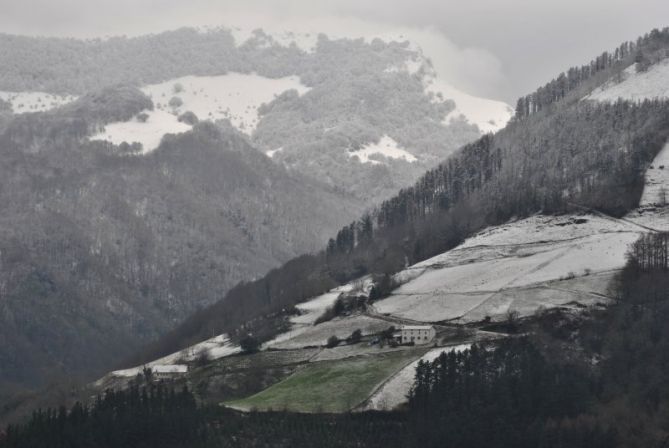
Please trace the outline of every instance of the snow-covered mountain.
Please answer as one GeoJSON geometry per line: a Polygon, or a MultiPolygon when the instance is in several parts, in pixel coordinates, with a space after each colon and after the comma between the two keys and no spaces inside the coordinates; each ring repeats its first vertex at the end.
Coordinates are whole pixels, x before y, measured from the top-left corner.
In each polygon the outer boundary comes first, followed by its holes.
{"type": "MultiPolygon", "coordinates": [[[[369,33],[359,36],[332,34],[246,30],[222,27],[208,30],[184,30],[122,41],[76,42],[86,57],[87,70],[71,74],[67,65],[62,68],[62,76],[37,80],[32,84],[14,74],[9,63],[1,69],[7,71],[0,98],[8,99],[15,113],[40,111],[65,104],[84,93],[93,84],[96,88],[121,82],[134,84],[150,97],[154,106],[123,122],[109,123],[89,138],[114,143],[141,144],[143,155],[157,148],[163,136],[182,133],[191,129],[194,120],[226,121],[247,136],[254,146],[278,163],[351,194],[368,207],[416,180],[422,173],[461,146],[488,132],[493,132],[503,127],[513,115],[513,110],[504,103],[470,95],[454,87],[433,65],[429,57],[411,37],[398,33],[369,33]],[[111,64],[120,67],[117,72],[104,72],[101,67],[111,64]],[[32,90],[45,87],[53,93],[37,93],[32,90]],[[147,54],[146,59],[137,58],[137,54],[147,54]]],[[[62,51],[63,64],[67,64],[69,42],[55,41],[54,52],[62,51]]],[[[61,67],[50,68],[58,74],[61,67]]],[[[26,61],[16,60],[19,67],[26,61]]],[[[39,45],[37,40],[26,45],[39,45]]]]}

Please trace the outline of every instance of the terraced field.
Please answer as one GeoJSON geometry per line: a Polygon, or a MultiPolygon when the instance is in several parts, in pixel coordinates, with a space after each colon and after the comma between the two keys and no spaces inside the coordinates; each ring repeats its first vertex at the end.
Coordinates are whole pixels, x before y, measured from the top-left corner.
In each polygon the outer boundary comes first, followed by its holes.
{"type": "Polygon", "coordinates": [[[227,401],[225,405],[239,409],[250,410],[284,409],[297,412],[344,412],[354,408],[368,397],[389,378],[404,367],[425,354],[430,348],[416,348],[414,349],[383,353],[375,355],[360,356],[339,360],[317,362],[309,363],[284,380],[250,397],[241,400],[227,401]]]}

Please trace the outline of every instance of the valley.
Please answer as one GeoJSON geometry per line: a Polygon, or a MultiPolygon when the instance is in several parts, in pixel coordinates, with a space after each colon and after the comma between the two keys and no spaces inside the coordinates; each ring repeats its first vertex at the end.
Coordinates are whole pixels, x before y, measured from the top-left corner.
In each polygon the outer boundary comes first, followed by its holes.
{"type": "MultiPolygon", "coordinates": [[[[182,379],[195,391],[206,391],[198,395],[201,400],[243,411],[284,410],[299,412],[335,412],[396,409],[406,402],[419,360],[432,361],[442,353],[465,350],[475,343],[511,337],[518,322],[530,320],[554,310],[576,316],[582,313],[605,308],[616,301],[613,281],[627,263],[629,247],[643,234],[669,232],[669,212],[664,193],[669,184],[665,169],[669,156],[668,142],[657,154],[646,170],[638,208],[619,218],[573,203],[571,213],[552,215],[539,214],[486,228],[470,237],[453,249],[405,268],[392,276],[393,287],[386,298],[374,298],[371,291],[379,281],[368,275],[297,304],[294,313],[287,317],[287,328],[263,344],[259,353],[247,355],[225,335],[217,337],[221,344],[218,349],[207,348],[217,338],[185,350],[197,354],[209,351],[211,365],[196,367],[182,379]],[[438,336],[426,346],[392,346],[384,335],[406,325],[434,326],[438,336]],[[237,377],[218,376],[220,362],[238,368],[237,377]],[[324,319],[342,301],[364,303],[324,319]],[[213,350],[230,350],[230,359],[221,359],[213,350]],[[264,366],[264,361],[247,363],[247,358],[274,359],[264,366]],[[360,334],[360,342],[350,339],[356,329],[360,334]],[[241,387],[240,378],[248,378],[241,387]]],[[[122,373],[112,371],[100,384],[118,384],[122,373]]],[[[656,89],[646,93],[653,98],[664,94],[656,89]]],[[[174,363],[175,355],[164,359],[174,363]]]]}

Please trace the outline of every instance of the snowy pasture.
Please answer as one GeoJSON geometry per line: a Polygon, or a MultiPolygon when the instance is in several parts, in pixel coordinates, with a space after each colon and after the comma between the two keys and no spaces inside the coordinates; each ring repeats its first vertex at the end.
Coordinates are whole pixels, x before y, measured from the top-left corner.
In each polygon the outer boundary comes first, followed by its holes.
{"type": "Polygon", "coordinates": [[[620,79],[616,80],[611,80],[596,89],[584,99],[600,101],[614,102],[620,98],[627,100],[640,101],[646,99],[669,98],[669,62],[669,58],[667,58],[651,66],[645,72],[637,72],[635,63],[621,73],[620,79]]]}
{"type": "Polygon", "coordinates": [[[145,120],[135,117],[127,122],[119,122],[108,124],[103,131],[91,137],[92,140],[105,140],[117,144],[138,142],[142,144],[144,153],[148,153],[158,147],[163,136],[167,134],[176,134],[188,131],[193,126],[178,120],[178,116],[186,112],[192,112],[201,120],[216,120],[227,119],[240,131],[250,135],[255,129],[260,119],[258,110],[261,105],[272,101],[280,94],[289,90],[295,90],[300,94],[307,92],[308,88],[301,84],[299,78],[294,76],[274,79],[252,74],[229,73],[225,75],[215,76],[188,76],[174,79],[158,84],[145,86],[141,89],[154,102],[154,110],[142,112],[149,118],[145,120]]]}
{"type": "Polygon", "coordinates": [[[16,114],[34,112],[41,112],[56,108],[76,100],[76,96],[66,95],[59,95],[42,92],[16,92],[0,91],[0,99],[8,102],[12,108],[12,112],[16,114]]]}
{"type": "Polygon", "coordinates": [[[341,339],[347,338],[356,330],[361,330],[363,336],[378,333],[386,329],[392,325],[387,321],[363,315],[348,316],[350,317],[337,318],[317,325],[300,328],[299,331],[293,331],[289,337],[279,338],[271,342],[268,346],[279,349],[295,349],[304,347],[319,346],[325,345],[328,338],[334,335],[341,339]]]}
{"type": "Polygon", "coordinates": [[[633,224],[590,215],[573,216],[535,216],[501,226],[490,228],[467,240],[459,247],[413,266],[397,275],[396,279],[405,282],[387,298],[375,304],[376,312],[425,322],[454,321],[476,321],[486,317],[501,318],[510,310],[517,311],[521,316],[530,315],[541,307],[563,306],[573,302],[589,305],[604,301],[606,292],[601,282],[594,282],[591,289],[570,292],[554,282],[578,277],[596,279],[599,275],[621,268],[624,264],[628,245],[634,241],[643,229],[633,224]]]}

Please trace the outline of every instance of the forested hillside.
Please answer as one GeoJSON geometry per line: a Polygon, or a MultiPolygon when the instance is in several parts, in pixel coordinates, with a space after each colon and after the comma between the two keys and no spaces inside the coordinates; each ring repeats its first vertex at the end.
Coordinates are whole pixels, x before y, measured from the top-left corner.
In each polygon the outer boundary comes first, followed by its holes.
{"type": "MultiPolygon", "coordinates": [[[[560,213],[576,207],[593,208],[614,216],[621,216],[637,206],[643,187],[643,174],[669,137],[669,103],[661,99],[634,103],[630,102],[602,103],[581,100],[581,92],[574,91],[545,111],[516,119],[498,134],[485,136],[463,148],[436,168],[426,173],[413,187],[402,190],[397,196],[384,202],[370,214],[340,230],[322,253],[300,257],[256,281],[238,285],[222,301],[188,319],[183,325],[167,335],[142,356],[131,360],[137,363],[176,351],[213,333],[239,331],[242,324],[253,320],[252,330],[260,332],[264,325],[257,318],[264,315],[275,322],[277,314],[301,301],[327,291],[333,286],[367,274],[387,274],[452,248],[474,232],[488,226],[503,223],[513,217],[522,217],[537,213],[560,213]]],[[[668,29],[647,36],[643,49],[656,48],[648,57],[665,52],[668,29]]]]}
{"type": "Polygon", "coordinates": [[[86,376],[113,367],[117,361],[175,325],[182,317],[219,299],[236,282],[261,275],[295,255],[316,249],[344,222],[346,214],[361,212],[356,202],[315,181],[288,172],[255,149],[241,133],[229,127],[200,122],[191,132],[165,138],[159,149],[144,157],[107,143],[87,141],[86,136],[107,122],[131,116],[153,104],[134,87],[120,87],[81,97],[77,102],[50,112],[17,115],[6,124],[0,138],[0,235],[0,388],[43,384],[47,379],[67,375],[86,376]]]}
{"type": "MultiPolygon", "coordinates": [[[[253,133],[246,122],[243,127],[259,150],[270,153],[276,161],[292,169],[354,195],[362,203],[371,206],[391,196],[399,189],[410,184],[449,153],[482,135],[474,120],[448,115],[458,107],[451,99],[428,89],[427,83],[436,77],[430,61],[409,42],[366,41],[362,39],[332,39],[320,34],[312,52],[295,45],[284,45],[259,29],[245,42],[235,41],[229,30],[222,28],[205,32],[187,29],[140,37],[82,41],[73,39],[33,38],[0,34],[0,56],[5,63],[0,68],[0,91],[23,92],[39,91],[57,94],[80,95],[121,83],[138,87],[166,82],[186,76],[220,76],[233,73],[254,74],[271,79],[295,76],[310,90],[304,96],[290,90],[259,108],[259,122],[253,133]],[[392,139],[391,152],[378,146],[382,138],[392,139]],[[362,148],[369,148],[372,160],[354,154],[362,148]],[[394,156],[392,150],[407,152],[411,161],[394,156]]],[[[503,103],[478,99],[493,110],[502,109],[502,119],[494,114],[477,125],[499,129],[511,115],[503,103]]],[[[213,92],[203,91],[198,98],[213,96],[213,92]]],[[[228,107],[224,102],[215,107],[228,107]]]]}
{"type": "MultiPolygon", "coordinates": [[[[295,256],[316,251],[340,228],[370,205],[408,185],[447,154],[482,134],[477,126],[463,118],[445,120],[457,105],[426,90],[426,78],[433,75],[430,62],[410,43],[319,38],[313,51],[282,44],[258,30],[245,42],[236,42],[229,31],[184,29],[145,37],[90,40],[43,38],[0,35],[0,183],[2,209],[0,253],[0,386],[6,389],[41,384],[47,379],[76,372],[84,377],[113,367],[113,363],[172,328],[185,317],[221,299],[234,284],[256,278],[295,256]],[[288,75],[304,94],[289,88],[251,112],[242,97],[214,104],[211,93],[173,80],[208,76],[229,88],[228,96],[245,94],[225,82],[253,79],[270,86],[288,75]],[[114,127],[151,125],[155,116],[179,124],[172,135],[169,126],[158,149],[141,147],[131,137],[117,145],[98,139],[114,127]],[[187,109],[178,114],[173,106],[187,96],[217,112],[238,100],[242,114],[258,115],[257,127],[205,113],[198,118],[187,109]],[[173,97],[149,96],[162,82],[173,97]],[[374,149],[382,141],[391,141],[397,147],[374,149]]],[[[253,314],[254,300],[249,300],[245,316],[253,314]]]]}

